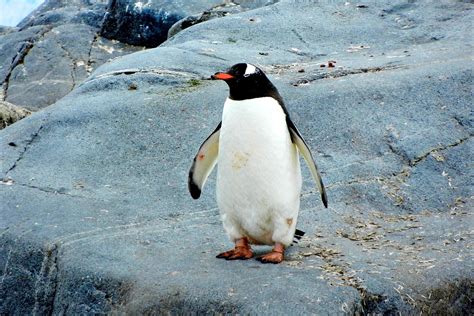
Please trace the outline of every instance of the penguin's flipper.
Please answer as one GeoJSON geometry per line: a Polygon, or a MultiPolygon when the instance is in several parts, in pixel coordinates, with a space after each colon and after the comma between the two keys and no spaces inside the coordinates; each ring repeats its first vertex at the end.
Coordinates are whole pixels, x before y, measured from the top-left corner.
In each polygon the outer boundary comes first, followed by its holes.
{"type": "Polygon", "coordinates": [[[328,203],[327,201],[327,197],[323,182],[321,176],[319,172],[316,164],[308,147],[306,143],[294,124],[287,116],[287,123],[290,134],[292,141],[297,147],[300,152],[304,158],[310,170],[313,177],[317,184],[321,197],[323,203],[326,208],[328,203]]]}
{"type": "Polygon", "coordinates": [[[198,199],[201,195],[201,191],[209,175],[212,171],[217,161],[219,146],[219,139],[221,124],[220,122],[217,127],[201,145],[194,159],[189,172],[188,183],[188,188],[191,195],[194,199],[198,199]]]}

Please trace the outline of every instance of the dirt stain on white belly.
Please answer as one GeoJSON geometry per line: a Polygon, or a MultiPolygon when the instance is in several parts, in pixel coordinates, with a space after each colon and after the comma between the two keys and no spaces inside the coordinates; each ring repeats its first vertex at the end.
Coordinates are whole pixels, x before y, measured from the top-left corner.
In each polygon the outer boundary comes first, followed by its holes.
{"type": "Polygon", "coordinates": [[[235,152],[233,156],[232,163],[232,167],[234,170],[238,170],[245,166],[246,166],[250,156],[250,154],[245,152],[235,152]]]}

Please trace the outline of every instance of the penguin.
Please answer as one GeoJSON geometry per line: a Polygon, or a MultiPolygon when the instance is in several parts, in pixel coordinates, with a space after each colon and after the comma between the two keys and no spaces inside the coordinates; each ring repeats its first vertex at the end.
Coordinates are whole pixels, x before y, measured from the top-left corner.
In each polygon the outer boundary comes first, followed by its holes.
{"type": "Polygon", "coordinates": [[[257,258],[262,263],[279,263],[283,261],[285,249],[292,244],[294,238],[299,239],[305,233],[296,229],[299,210],[302,179],[299,158],[299,153],[303,156],[317,185],[323,204],[327,209],[327,195],[319,172],[310,150],[292,120],[277,89],[260,68],[248,63],[240,63],[234,65],[225,72],[216,72],[210,79],[223,81],[229,86],[229,95],[224,104],[221,122],[199,148],[189,172],[188,187],[192,198],[198,199],[209,175],[217,163],[216,198],[224,229],[231,240],[235,245],[233,249],[221,253],[216,256],[227,260],[250,259],[254,255],[251,245],[273,245],[272,251],[257,258]]]}

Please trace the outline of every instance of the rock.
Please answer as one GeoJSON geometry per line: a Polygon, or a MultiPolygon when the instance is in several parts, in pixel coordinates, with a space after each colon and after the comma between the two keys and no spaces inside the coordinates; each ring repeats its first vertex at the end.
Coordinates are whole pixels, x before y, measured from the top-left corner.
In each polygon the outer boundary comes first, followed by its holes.
{"type": "Polygon", "coordinates": [[[15,105],[8,102],[2,101],[0,101],[0,129],[2,129],[14,123],[31,114],[31,112],[23,108],[15,106],[15,105]]]}
{"type": "Polygon", "coordinates": [[[99,36],[100,23],[105,13],[106,7],[102,2],[66,1],[50,1],[44,3],[20,23],[18,28],[0,33],[0,80],[2,84],[1,99],[23,106],[35,111],[53,103],[67,94],[86,78],[100,65],[116,57],[143,49],[143,47],[132,46],[115,41],[108,40],[99,36]]]}
{"type": "Polygon", "coordinates": [[[11,72],[16,66],[22,63],[24,57],[31,47],[33,42],[37,40],[42,34],[42,27],[34,27],[22,32],[13,32],[0,35],[0,82],[2,82],[2,92],[1,90],[2,99],[5,99],[5,95],[8,88],[8,84],[11,72]]]}
{"type": "MultiPolygon", "coordinates": [[[[0,272],[2,276],[0,314],[68,314],[79,313],[146,314],[238,313],[243,314],[395,314],[444,313],[462,314],[471,309],[473,271],[470,265],[472,230],[472,174],[469,155],[473,150],[471,115],[472,78],[469,36],[472,4],[457,2],[437,4],[417,2],[372,1],[364,9],[350,3],[320,6],[313,3],[287,1],[201,23],[178,33],[159,47],[124,56],[102,65],[63,99],[0,132],[0,272]],[[289,247],[285,263],[277,266],[262,265],[255,260],[230,262],[215,259],[216,254],[231,247],[222,229],[215,199],[215,175],[211,175],[199,201],[192,200],[186,188],[187,172],[197,148],[218,123],[227,91],[224,83],[208,80],[209,75],[240,61],[256,63],[266,71],[283,96],[294,121],[312,149],[325,180],[330,206],[324,210],[308,170],[303,166],[304,185],[298,228],[307,232],[299,244],[289,247]],[[319,67],[331,60],[335,67],[319,67]]],[[[256,247],[257,255],[269,249],[256,247]]]]}
{"type": "Polygon", "coordinates": [[[32,26],[43,25],[85,24],[95,28],[100,28],[102,20],[106,10],[106,6],[103,1],[98,0],[86,1],[47,0],[18,24],[18,27],[23,30],[32,26]]]}
{"type": "Polygon", "coordinates": [[[229,15],[247,11],[248,10],[254,9],[279,2],[275,0],[257,0],[255,1],[239,1],[225,2],[219,5],[217,5],[201,13],[195,15],[191,15],[184,18],[175,23],[171,27],[168,31],[168,38],[173,36],[179,32],[191,26],[216,18],[220,18],[229,15]]]}
{"type": "Polygon", "coordinates": [[[195,14],[211,7],[222,3],[222,0],[178,1],[162,0],[150,2],[145,2],[138,0],[115,0],[110,2],[104,20],[101,32],[101,36],[110,39],[114,39],[129,44],[150,47],[156,47],[167,39],[168,30],[174,23],[188,15],[195,14]]]}
{"type": "Polygon", "coordinates": [[[189,27],[212,19],[217,18],[223,17],[227,15],[227,12],[221,11],[206,11],[200,14],[188,16],[178,21],[169,28],[167,37],[169,38],[173,36],[183,30],[189,27]]]}
{"type": "Polygon", "coordinates": [[[59,98],[67,94],[75,87],[77,77],[79,82],[86,78],[88,74],[87,69],[89,58],[88,54],[95,35],[94,29],[86,25],[79,25],[68,24],[58,26],[46,33],[28,49],[22,61],[12,70],[9,80],[7,99],[11,102],[24,105],[30,104],[29,109],[36,110],[53,103],[59,98]],[[74,36],[80,33],[80,37],[74,36]]]}
{"type": "Polygon", "coordinates": [[[4,35],[18,30],[18,28],[8,26],[4,26],[0,25],[0,35],[4,35]]]}
{"type": "Polygon", "coordinates": [[[59,98],[67,94],[78,84],[88,77],[94,68],[106,61],[118,56],[141,49],[131,47],[125,44],[117,43],[97,37],[97,30],[85,24],[64,24],[56,27],[43,35],[41,39],[29,48],[23,59],[11,72],[8,88],[7,100],[24,105],[35,104],[28,107],[34,111],[53,103],[59,98]]]}
{"type": "Polygon", "coordinates": [[[191,26],[216,18],[220,18],[228,15],[246,11],[241,6],[233,2],[229,2],[218,6],[216,6],[199,14],[193,15],[188,16],[178,21],[172,25],[168,31],[168,38],[172,37],[179,32],[191,26]]]}

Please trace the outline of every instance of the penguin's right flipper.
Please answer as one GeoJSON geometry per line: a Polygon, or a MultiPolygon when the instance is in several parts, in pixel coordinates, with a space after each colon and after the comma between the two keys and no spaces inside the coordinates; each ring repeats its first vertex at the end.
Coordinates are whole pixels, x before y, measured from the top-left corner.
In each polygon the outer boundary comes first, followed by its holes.
{"type": "Polygon", "coordinates": [[[219,146],[219,141],[221,122],[217,127],[205,141],[201,145],[194,159],[189,172],[188,183],[188,188],[191,195],[194,199],[198,199],[201,195],[201,191],[209,175],[212,171],[217,161],[219,146]]]}

